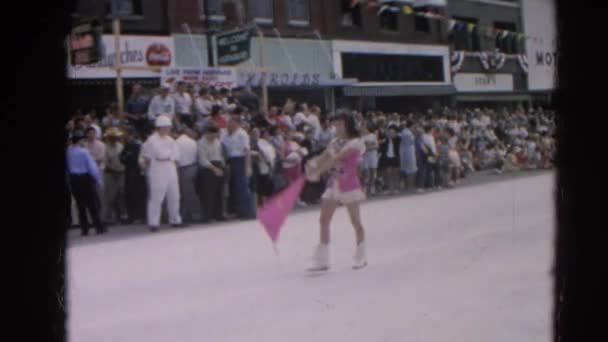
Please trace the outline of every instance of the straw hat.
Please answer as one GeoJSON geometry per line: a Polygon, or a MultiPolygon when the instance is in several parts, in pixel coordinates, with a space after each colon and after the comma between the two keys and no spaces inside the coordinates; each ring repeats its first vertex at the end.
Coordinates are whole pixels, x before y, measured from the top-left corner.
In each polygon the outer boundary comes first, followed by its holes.
{"type": "Polygon", "coordinates": [[[123,133],[119,128],[115,127],[111,127],[107,129],[105,133],[105,137],[112,137],[119,138],[123,136],[123,133]]]}

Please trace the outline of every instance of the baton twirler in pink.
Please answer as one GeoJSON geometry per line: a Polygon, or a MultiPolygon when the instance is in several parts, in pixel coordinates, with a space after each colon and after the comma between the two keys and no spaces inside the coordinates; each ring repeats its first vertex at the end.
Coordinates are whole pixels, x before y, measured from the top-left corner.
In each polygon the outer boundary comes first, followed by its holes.
{"type": "Polygon", "coordinates": [[[266,203],[264,207],[258,210],[258,219],[261,222],[276,248],[276,244],[278,240],[282,226],[285,222],[288,215],[293,208],[302,191],[306,181],[305,177],[301,176],[288,187],[273,197],[266,203]]]}

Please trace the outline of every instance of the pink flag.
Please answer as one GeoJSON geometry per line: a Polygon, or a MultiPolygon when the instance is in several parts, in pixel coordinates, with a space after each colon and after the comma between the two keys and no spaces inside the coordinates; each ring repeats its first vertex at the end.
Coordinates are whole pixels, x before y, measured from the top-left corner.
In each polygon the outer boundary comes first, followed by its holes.
{"type": "Polygon", "coordinates": [[[284,190],[277,194],[267,201],[264,207],[258,210],[258,217],[275,246],[278,240],[281,228],[286,220],[287,217],[293,208],[302,191],[306,181],[305,176],[301,176],[284,190]]]}

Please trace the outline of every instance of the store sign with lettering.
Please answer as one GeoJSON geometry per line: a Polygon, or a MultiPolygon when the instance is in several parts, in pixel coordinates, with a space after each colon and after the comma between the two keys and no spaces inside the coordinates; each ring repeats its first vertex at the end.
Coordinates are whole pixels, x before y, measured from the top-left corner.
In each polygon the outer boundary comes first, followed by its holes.
{"type": "Polygon", "coordinates": [[[513,74],[489,74],[467,73],[459,73],[454,76],[454,83],[458,92],[509,92],[514,90],[513,79],[513,74]]]}
{"type": "Polygon", "coordinates": [[[200,87],[204,87],[209,88],[213,87],[218,88],[227,88],[231,89],[237,86],[237,77],[236,70],[232,68],[166,68],[162,70],[161,83],[174,84],[181,81],[200,87]]]}
{"type": "Polygon", "coordinates": [[[538,91],[551,91],[555,88],[555,84],[558,58],[559,53],[556,45],[557,31],[555,6],[554,1],[546,0],[521,0],[523,19],[523,25],[525,28],[526,34],[536,38],[526,40],[526,49],[529,68],[527,75],[528,77],[528,89],[538,91]]]}
{"type": "MultiPolygon", "coordinates": [[[[170,37],[156,36],[120,36],[120,62],[122,66],[129,67],[169,67],[174,65],[174,50],[173,41],[170,37]]],[[[111,35],[104,35],[102,38],[104,54],[100,61],[97,63],[86,65],[73,65],[68,68],[68,78],[75,79],[89,79],[116,78],[116,72],[113,68],[116,56],[115,49],[115,38],[111,35]]],[[[124,70],[122,74],[124,78],[156,78],[160,77],[160,72],[151,70],[124,70]]]]}
{"type": "Polygon", "coordinates": [[[239,86],[245,86],[258,87],[262,85],[262,81],[265,76],[267,87],[318,87],[327,86],[346,85],[356,83],[356,80],[344,79],[335,79],[321,73],[313,72],[269,72],[264,74],[260,72],[240,71],[238,77],[238,82],[239,86]]]}

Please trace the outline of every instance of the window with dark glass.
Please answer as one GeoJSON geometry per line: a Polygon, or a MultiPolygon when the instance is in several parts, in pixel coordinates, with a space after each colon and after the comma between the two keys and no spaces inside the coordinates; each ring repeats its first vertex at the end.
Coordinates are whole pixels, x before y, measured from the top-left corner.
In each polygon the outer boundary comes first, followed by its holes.
{"type": "Polygon", "coordinates": [[[143,15],[142,0],[106,0],[106,13],[109,15],[118,15],[124,17],[134,17],[143,15]]]}
{"type": "Polygon", "coordinates": [[[286,1],[288,16],[289,24],[294,25],[308,25],[310,22],[310,0],[288,0],[286,1]]]}
{"type": "Polygon", "coordinates": [[[398,31],[399,27],[398,28],[399,11],[398,7],[390,7],[381,13],[379,17],[380,23],[380,27],[385,30],[394,31],[398,31]]]}
{"type": "Polygon", "coordinates": [[[458,17],[456,16],[452,18],[457,22],[450,32],[448,39],[454,50],[463,51],[461,50],[470,51],[480,51],[481,49],[479,28],[477,26],[479,19],[467,17],[458,17]],[[469,26],[471,24],[476,25],[470,33],[469,26]]]}
{"type": "Polygon", "coordinates": [[[248,8],[251,19],[252,18],[257,22],[268,23],[272,23],[274,15],[274,8],[273,10],[274,0],[248,0],[248,8]]]}
{"type": "Polygon", "coordinates": [[[223,3],[223,0],[199,0],[199,5],[200,13],[201,17],[209,16],[211,20],[224,20],[225,18],[222,7],[223,3]],[[209,13],[205,13],[206,10],[209,13]],[[207,8],[204,7],[207,6],[207,8]]]}
{"type": "Polygon", "coordinates": [[[360,1],[353,5],[353,0],[341,0],[342,20],[342,26],[352,26],[361,27],[361,6],[360,1]]]}
{"type": "Polygon", "coordinates": [[[405,55],[372,54],[356,53],[342,53],[342,70],[344,78],[355,78],[362,82],[445,82],[444,75],[443,57],[439,56],[405,55]]]}
{"type": "Polygon", "coordinates": [[[517,42],[517,27],[515,23],[507,22],[494,22],[493,28],[498,31],[495,40],[495,48],[504,53],[514,53],[518,50],[516,46],[517,42]]]}

